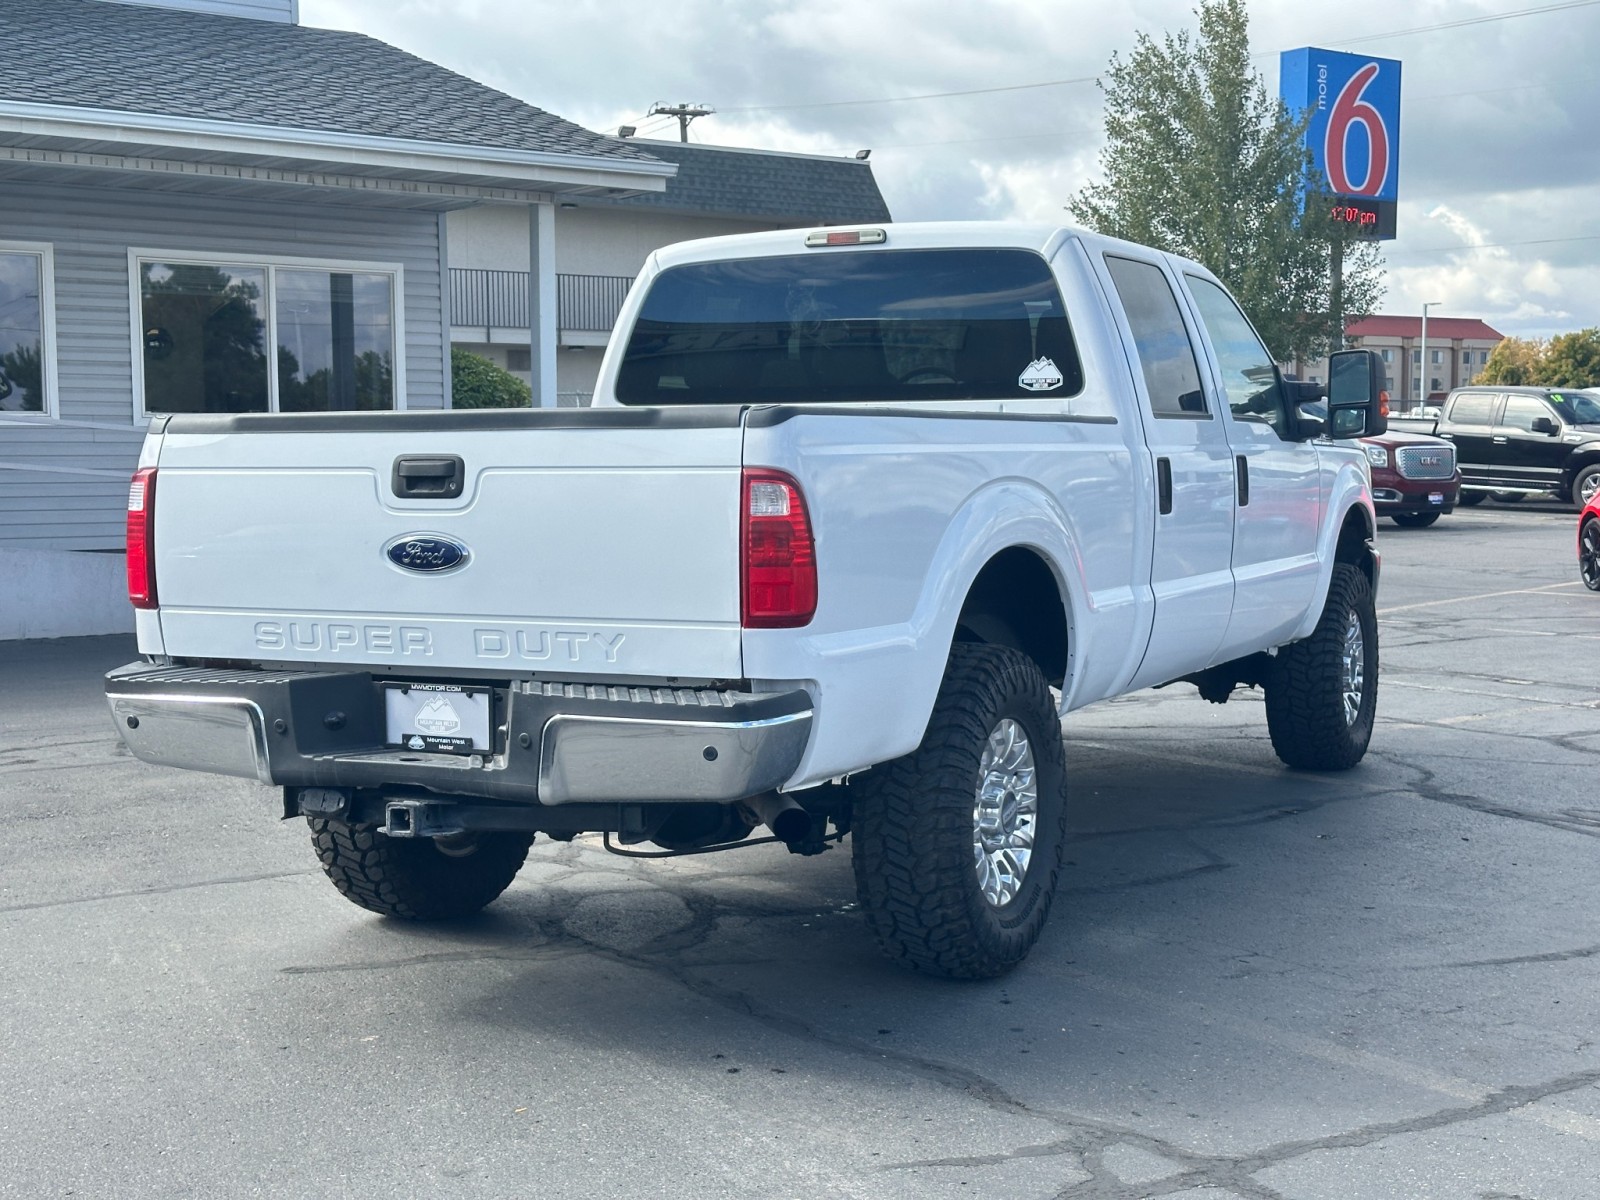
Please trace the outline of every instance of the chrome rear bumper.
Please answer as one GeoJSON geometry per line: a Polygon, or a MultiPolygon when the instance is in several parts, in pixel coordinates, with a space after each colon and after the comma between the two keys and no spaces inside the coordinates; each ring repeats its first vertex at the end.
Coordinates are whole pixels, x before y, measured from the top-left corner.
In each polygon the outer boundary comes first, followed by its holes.
{"type": "Polygon", "coordinates": [[[805,692],[765,693],[524,681],[496,688],[493,752],[468,756],[410,751],[385,744],[380,683],[363,672],[263,671],[130,665],[108,674],[105,691],[118,732],[133,754],[144,761],[292,787],[357,788],[399,787],[533,804],[731,802],[776,789],[792,778],[803,756],[812,723],[811,699],[805,692]]]}

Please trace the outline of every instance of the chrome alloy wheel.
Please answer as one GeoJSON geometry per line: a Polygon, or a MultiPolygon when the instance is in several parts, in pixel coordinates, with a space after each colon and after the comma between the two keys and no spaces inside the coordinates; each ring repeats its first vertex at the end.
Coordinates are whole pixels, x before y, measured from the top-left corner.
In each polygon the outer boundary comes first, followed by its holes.
{"type": "Polygon", "coordinates": [[[1038,810],[1038,799],[1035,758],[1025,731],[1017,721],[1005,717],[992,730],[981,756],[974,808],[975,869],[984,899],[993,907],[1001,908],[1016,898],[1027,873],[1033,849],[1038,810]]]}
{"type": "Polygon", "coordinates": [[[1594,499],[1595,495],[1600,492],[1600,474],[1591,474],[1582,481],[1579,491],[1580,502],[1585,506],[1594,499]]]}
{"type": "Polygon", "coordinates": [[[1352,610],[1348,615],[1348,622],[1344,637],[1344,645],[1341,658],[1341,679],[1344,714],[1347,726],[1354,726],[1360,714],[1364,687],[1364,638],[1359,614],[1352,610]]]}
{"type": "Polygon", "coordinates": [[[1592,519],[1585,523],[1580,538],[1579,568],[1582,581],[1589,590],[1600,591],[1600,520],[1592,519]]]}

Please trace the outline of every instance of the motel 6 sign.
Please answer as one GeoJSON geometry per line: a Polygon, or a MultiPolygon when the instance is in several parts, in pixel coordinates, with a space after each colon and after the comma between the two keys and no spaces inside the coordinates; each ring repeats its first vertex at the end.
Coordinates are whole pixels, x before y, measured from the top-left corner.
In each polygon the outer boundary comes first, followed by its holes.
{"type": "Polygon", "coordinates": [[[1281,53],[1280,95],[1293,116],[1312,115],[1305,136],[1315,175],[1334,199],[1334,217],[1352,223],[1361,236],[1383,240],[1394,239],[1398,187],[1401,62],[1306,47],[1281,53]]]}

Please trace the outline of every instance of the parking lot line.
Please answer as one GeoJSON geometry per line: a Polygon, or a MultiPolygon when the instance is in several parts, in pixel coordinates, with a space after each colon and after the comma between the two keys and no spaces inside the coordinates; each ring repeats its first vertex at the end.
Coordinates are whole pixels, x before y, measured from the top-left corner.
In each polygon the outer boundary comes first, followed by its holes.
{"type": "Polygon", "coordinates": [[[1580,581],[1571,581],[1558,584],[1547,585],[1537,588],[1515,589],[1441,599],[1398,606],[1378,610],[1379,616],[1449,604],[1466,603],[1486,599],[1515,595],[1531,595],[1582,586],[1580,581]]]}

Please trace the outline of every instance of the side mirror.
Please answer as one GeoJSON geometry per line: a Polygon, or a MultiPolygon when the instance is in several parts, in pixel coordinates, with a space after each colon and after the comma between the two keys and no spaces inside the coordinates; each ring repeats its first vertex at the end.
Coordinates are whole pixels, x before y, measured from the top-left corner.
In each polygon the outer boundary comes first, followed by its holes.
{"type": "Polygon", "coordinates": [[[1558,433],[1559,429],[1557,424],[1551,417],[1541,416],[1533,419],[1531,427],[1532,432],[1552,436],[1558,433]]]}
{"type": "Polygon", "coordinates": [[[1388,398],[1384,385],[1385,377],[1381,360],[1376,352],[1368,350],[1337,351],[1329,358],[1328,413],[1328,434],[1337,439],[1379,435],[1387,432],[1388,398]]]}

